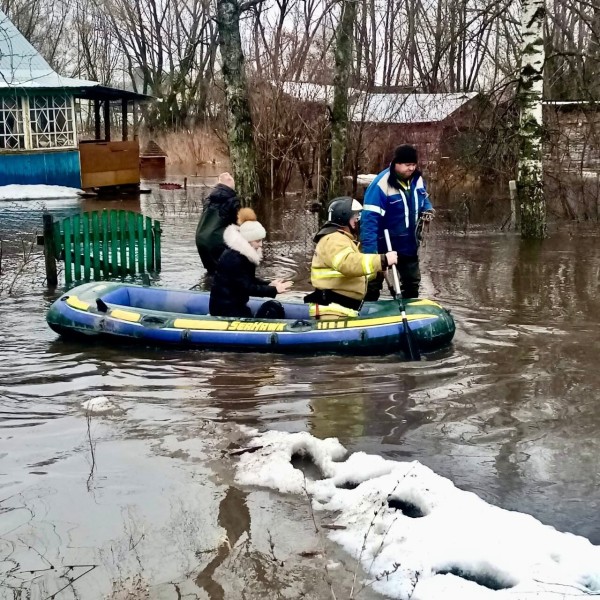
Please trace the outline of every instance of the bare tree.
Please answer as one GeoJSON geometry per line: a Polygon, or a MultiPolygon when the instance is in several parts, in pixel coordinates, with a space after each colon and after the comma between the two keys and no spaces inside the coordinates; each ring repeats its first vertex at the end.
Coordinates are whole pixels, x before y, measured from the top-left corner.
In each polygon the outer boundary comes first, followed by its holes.
{"type": "Polygon", "coordinates": [[[107,14],[96,5],[91,3],[87,0],[75,0],[75,13],[73,23],[77,37],[77,63],[72,72],[76,76],[100,82],[105,85],[115,84],[118,79],[122,61],[122,55],[119,49],[115,44],[107,43],[112,33],[111,22],[107,14]]]}
{"type": "Polygon", "coordinates": [[[236,0],[217,0],[219,40],[228,117],[228,137],[230,154],[238,195],[244,204],[251,204],[259,198],[259,188],[256,170],[256,156],[244,57],[241,44],[240,27],[240,19],[243,10],[249,9],[249,4],[242,5],[236,0]]]}
{"type": "Polygon", "coordinates": [[[217,33],[210,0],[191,0],[184,2],[177,0],[90,0],[110,24],[110,37],[116,41],[128,80],[136,91],[153,95],[160,99],[149,116],[150,125],[180,127],[204,116],[207,109],[207,99],[216,59],[217,33]]]}
{"type": "Polygon", "coordinates": [[[353,33],[357,10],[355,0],[342,0],[341,15],[336,35],[335,60],[334,94],[331,121],[331,176],[328,185],[328,195],[330,199],[340,194],[342,190],[343,176],[343,170],[348,138],[348,100],[350,76],[353,65],[353,33]]]}

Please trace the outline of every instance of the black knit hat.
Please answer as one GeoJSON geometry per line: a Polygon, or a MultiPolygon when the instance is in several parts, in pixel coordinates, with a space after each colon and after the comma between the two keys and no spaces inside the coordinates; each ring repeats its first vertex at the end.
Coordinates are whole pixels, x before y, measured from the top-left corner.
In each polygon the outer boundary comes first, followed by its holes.
{"type": "Polygon", "coordinates": [[[413,146],[405,144],[399,146],[395,149],[392,162],[395,164],[416,164],[418,161],[417,150],[413,146]]]}

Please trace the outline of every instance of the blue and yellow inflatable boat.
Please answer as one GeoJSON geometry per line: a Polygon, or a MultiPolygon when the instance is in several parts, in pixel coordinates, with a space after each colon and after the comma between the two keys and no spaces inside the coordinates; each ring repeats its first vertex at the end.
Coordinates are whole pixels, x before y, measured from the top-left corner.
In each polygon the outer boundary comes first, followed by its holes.
{"type": "MultiPolygon", "coordinates": [[[[66,293],[53,303],[46,317],[51,328],[61,335],[92,339],[102,338],[122,342],[127,341],[207,349],[311,353],[326,352],[360,354],[397,352],[402,350],[404,331],[401,317],[395,299],[364,304],[358,317],[329,321],[320,321],[309,318],[308,305],[298,302],[283,302],[286,319],[277,320],[213,317],[208,314],[209,293],[204,292],[148,287],[111,282],[95,283],[80,285],[66,293]]],[[[450,344],[455,331],[454,320],[448,311],[437,303],[425,298],[406,301],[406,314],[414,338],[422,351],[436,350],[450,344]]],[[[249,305],[254,313],[265,299],[251,299],[249,305]]]]}

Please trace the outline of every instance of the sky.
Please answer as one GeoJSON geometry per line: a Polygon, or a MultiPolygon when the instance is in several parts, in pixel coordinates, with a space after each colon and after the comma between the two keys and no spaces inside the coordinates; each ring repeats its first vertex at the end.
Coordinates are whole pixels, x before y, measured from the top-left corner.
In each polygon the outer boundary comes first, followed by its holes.
{"type": "Polygon", "coordinates": [[[247,446],[260,449],[240,456],[236,477],[238,484],[266,488],[286,494],[302,494],[310,498],[316,515],[321,511],[333,511],[335,529],[321,530],[361,563],[364,572],[355,589],[367,585],[390,598],[420,600],[485,600],[498,598],[552,600],[600,595],[600,549],[585,538],[557,530],[526,514],[505,510],[487,503],[473,493],[458,489],[453,483],[417,461],[399,462],[360,452],[349,454],[335,437],[321,440],[305,432],[295,433],[251,430],[247,446]],[[291,464],[293,455],[308,457],[322,477],[312,479],[291,464]]]}

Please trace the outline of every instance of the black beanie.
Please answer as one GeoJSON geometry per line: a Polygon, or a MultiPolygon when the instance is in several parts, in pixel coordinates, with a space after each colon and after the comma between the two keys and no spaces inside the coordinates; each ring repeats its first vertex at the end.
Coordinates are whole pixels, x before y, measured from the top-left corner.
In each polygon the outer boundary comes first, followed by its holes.
{"type": "Polygon", "coordinates": [[[393,161],[391,161],[395,164],[399,164],[403,163],[408,164],[417,164],[417,150],[413,146],[405,144],[397,147],[394,152],[393,161]]]}

